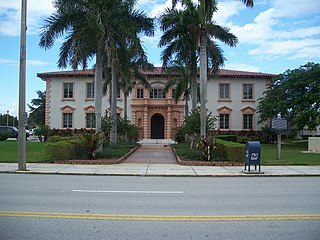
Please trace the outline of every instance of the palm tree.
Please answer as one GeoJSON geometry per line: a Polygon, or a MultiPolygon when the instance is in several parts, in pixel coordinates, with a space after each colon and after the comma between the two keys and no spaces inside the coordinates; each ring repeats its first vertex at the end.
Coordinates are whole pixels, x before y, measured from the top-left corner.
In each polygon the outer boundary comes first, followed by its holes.
{"type": "Polygon", "coordinates": [[[175,87],[174,96],[173,96],[176,103],[182,98],[184,99],[185,103],[184,115],[187,117],[189,113],[189,108],[188,104],[190,98],[191,88],[191,76],[189,68],[187,68],[185,63],[183,61],[177,62],[179,61],[172,61],[172,63],[166,70],[166,74],[167,72],[170,76],[170,77],[164,88],[164,92],[168,92],[172,87],[175,87]]]}
{"type": "MultiPolygon", "coordinates": [[[[206,79],[203,79],[203,70],[207,75],[207,68],[208,62],[215,72],[224,62],[222,51],[212,39],[217,39],[230,46],[235,46],[237,43],[237,38],[230,32],[228,28],[222,27],[214,23],[211,18],[206,19],[206,29],[205,33],[206,38],[202,38],[203,30],[201,19],[202,19],[202,4],[195,4],[190,0],[183,0],[185,1],[180,1],[185,8],[184,10],[179,11],[174,8],[177,1],[173,1],[173,9],[167,9],[165,14],[161,17],[162,28],[165,32],[160,41],[160,46],[169,45],[162,54],[164,63],[168,59],[167,55],[171,56],[176,53],[176,58],[186,59],[187,54],[184,52],[191,52],[189,66],[191,66],[192,83],[196,82],[197,73],[196,68],[198,60],[200,59],[200,86],[201,108],[201,126],[205,126],[201,130],[201,136],[205,137],[206,135],[205,123],[206,119],[206,79]],[[202,47],[201,41],[205,40],[206,42],[205,48],[199,48],[199,43],[202,47]]],[[[194,102],[196,94],[194,85],[193,83],[191,89],[192,95],[192,108],[195,109],[196,102],[194,102]]],[[[211,9],[216,11],[216,5],[212,5],[211,5],[211,9]]],[[[209,1],[212,4],[216,1],[209,1]]]]}
{"type": "MultiPolygon", "coordinates": [[[[39,45],[46,49],[52,47],[56,39],[66,34],[65,40],[60,49],[60,54],[57,67],[64,68],[69,65],[75,70],[79,65],[86,69],[88,61],[95,57],[95,96],[96,128],[98,132],[101,128],[102,87],[103,65],[111,61],[113,71],[112,78],[115,83],[118,81],[117,47],[123,45],[130,44],[138,46],[140,42],[137,34],[142,32],[148,35],[153,35],[153,24],[152,19],[146,18],[144,14],[134,9],[135,0],[129,0],[125,1],[119,0],[55,0],[54,3],[56,10],[45,22],[41,35],[39,45]]],[[[114,112],[116,111],[116,84],[112,84],[114,87],[111,107],[114,112]]]]}
{"type": "Polygon", "coordinates": [[[188,8],[184,10],[166,9],[165,13],[161,15],[160,20],[160,29],[164,32],[162,36],[158,45],[160,47],[167,46],[162,52],[161,57],[164,67],[168,66],[172,62],[173,58],[178,62],[181,61],[185,62],[187,67],[189,67],[191,75],[191,91],[192,109],[196,108],[198,99],[197,94],[197,65],[198,59],[197,55],[196,32],[194,28],[197,24],[197,12],[193,3],[189,2],[188,8]]]}
{"type": "Polygon", "coordinates": [[[153,19],[147,17],[145,13],[134,9],[135,1],[124,1],[125,6],[124,11],[121,16],[116,17],[114,21],[121,21],[118,19],[121,19],[122,24],[117,24],[118,28],[117,30],[118,34],[116,40],[116,47],[112,57],[112,82],[111,105],[111,121],[110,144],[117,144],[117,116],[116,112],[117,92],[117,88],[120,76],[121,65],[125,65],[125,60],[120,63],[118,59],[123,55],[123,51],[127,51],[127,49],[132,49],[135,54],[145,56],[145,55],[139,35],[142,33],[148,36],[153,36],[154,32],[154,28],[153,19]]]}
{"type": "Polygon", "coordinates": [[[104,56],[106,51],[111,51],[115,45],[115,32],[112,26],[105,24],[115,15],[119,14],[121,7],[121,1],[109,0],[55,0],[54,3],[56,10],[45,22],[40,37],[40,46],[46,49],[52,47],[55,41],[61,36],[66,35],[65,40],[60,49],[60,53],[58,63],[58,68],[66,68],[68,65],[75,69],[79,66],[86,68],[89,61],[95,56],[95,102],[96,124],[96,129],[98,132],[101,128],[102,89],[102,69],[104,61],[104,56]]]}
{"type": "MultiPolygon", "coordinates": [[[[207,88],[207,46],[209,34],[209,26],[212,22],[213,13],[217,11],[217,0],[199,0],[198,3],[199,28],[199,36],[198,41],[200,49],[200,86],[201,116],[201,136],[203,139],[206,138],[206,98],[207,92],[206,94],[207,88]]],[[[190,0],[172,0],[172,6],[174,9],[178,1],[183,5],[187,6],[190,0]]],[[[252,7],[254,3],[254,0],[241,0],[247,7],[252,7]]]]}

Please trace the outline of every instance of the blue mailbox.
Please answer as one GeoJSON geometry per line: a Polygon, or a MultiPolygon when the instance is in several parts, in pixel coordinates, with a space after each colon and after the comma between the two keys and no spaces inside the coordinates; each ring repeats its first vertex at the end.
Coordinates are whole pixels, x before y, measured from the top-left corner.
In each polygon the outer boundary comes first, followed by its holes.
{"type": "Polygon", "coordinates": [[[248,172],[250,172],[250,165],[255,165],[255,170],[257,170],[257,165],[259,165],[259,173],[261,170],[261,165],[260,161],[261,155],[261,149],[260,142],[258,141],[248,141],[247,143],[246,141],[246,145],[245,162],[245,169],[243,170],[246,170],[247,165],[248,167],[248,172]]]}

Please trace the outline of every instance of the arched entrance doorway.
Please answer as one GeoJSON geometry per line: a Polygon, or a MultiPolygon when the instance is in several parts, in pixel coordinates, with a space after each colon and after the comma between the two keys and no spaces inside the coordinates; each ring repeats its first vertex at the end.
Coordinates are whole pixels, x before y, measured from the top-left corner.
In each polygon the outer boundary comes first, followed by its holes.
{"type": "Polygon", "coordinates": [[[151,118],[151,139],[164,139],[164,118],[161,114],[157,113],[158,114],[154,114],[151,118]]]}

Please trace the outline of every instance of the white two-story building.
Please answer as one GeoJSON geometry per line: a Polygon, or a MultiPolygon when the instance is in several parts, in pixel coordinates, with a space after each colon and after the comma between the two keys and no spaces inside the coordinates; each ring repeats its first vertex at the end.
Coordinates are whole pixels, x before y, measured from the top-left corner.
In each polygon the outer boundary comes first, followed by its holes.
{"type": "MultiPolygon", "coordinates": [[[[257,107],[259,98],[263,97],[263,94],[274,75],[265,73],[228,70],[221,70],[218,77],[211,76],[208,78],[207,93],[207,110],[219,119],[218,126],[220,130],[232,130],[236,131],[247,130],[261,130],[258,121],[257,107]]],[[[94,102],[94,70],[78,70],[76,71],[67,71],[38,73],[38,77],[46,82],[46,109],[45,122],[50,128],[63,129],[86,128],[90,129],[95,127],[94,116],[95,111],[94,102]]],[[[143,72],[151,85],[152,89],[145,89],[141,84],[137,83],[128,98],[128,119],[139,128],[139,139],[175,139],[176,129],[183,123],[184,117],[184,101],[180,100],[176,104],[173,98],[173,88],[164,95],[162,91],[166,82],[170,76],[163,72],[163,68],[154,68],[154,70],[143,72]]],[[[124,106],[123,95],[120,91],[117,103],[117,111],[123,118],[123,110],[124,106]]],[[[102,110],[104,114],[110,111],[110,97],[107,95],[103,97],[102,110]]]]}

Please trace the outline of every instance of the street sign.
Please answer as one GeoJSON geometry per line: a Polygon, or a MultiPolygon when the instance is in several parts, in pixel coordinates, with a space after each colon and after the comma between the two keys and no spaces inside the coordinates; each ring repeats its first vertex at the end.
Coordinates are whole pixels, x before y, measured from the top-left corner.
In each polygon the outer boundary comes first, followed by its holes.
{"type": "Polygon", "coordinates": [[[275,119],[271,119],[271,130],[276,132],[278,133],[287,132],[288,130],[288,123],[287,119],[283,118],[273,118],[275,119]]]}

